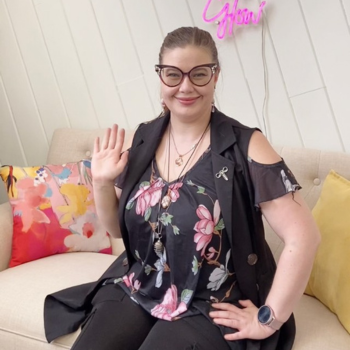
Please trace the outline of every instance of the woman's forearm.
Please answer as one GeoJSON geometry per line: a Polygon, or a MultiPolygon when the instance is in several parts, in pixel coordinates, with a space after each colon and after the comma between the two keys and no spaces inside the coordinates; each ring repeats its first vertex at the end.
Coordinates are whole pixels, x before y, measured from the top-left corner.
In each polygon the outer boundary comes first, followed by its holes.
{"type": "Polygon", "coordinates": [[[271,289],[267,298],[266,302],[274,311],[276,319],[279,321],[285,322],[290,316],[303,293],[307,284],[312,267],[315,254],[320,240],[317,228],[311,223],[308,227],[309,231],[303,235],[297,235],[296,239],[286,243],[277,266],[277,269],[271,289]]]}
{"type": "Polygon", "coordinates": [[[119,203],[114,187],[114,183],[95,183],[94,181],[93,185],[94,197],[97,215],[101,223],[110,235],[115,238],[120,238],[121,236],[119,221],[118,213],[119,203]]]}
{"type": "Polygon", "coordinates": [[[285,322],[290,316],[303,293],[307,284],[312,267],[317,248],[320,242],[320,234],[317,226],[308,207],[299,192],[295,192],[262,204],[261,206],[264,215],[271,227],[283,241],[285,245],[277,265],[277,268],[273,283],[265,303],[272,308],[278,321],[285,322]]]}

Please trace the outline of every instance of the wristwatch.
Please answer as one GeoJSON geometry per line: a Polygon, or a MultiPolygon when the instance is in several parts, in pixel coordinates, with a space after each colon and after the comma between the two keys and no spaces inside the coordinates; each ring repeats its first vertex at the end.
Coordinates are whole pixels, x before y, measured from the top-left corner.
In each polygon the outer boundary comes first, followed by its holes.
{"type": "Polygon", "coordinates": [[[260,324],[268,326],[275,330],[279,330],[283,324],[283,322],[277,321],[275,317],[273,311],[271,307],[267,305],[264,305],[259,308],[258,313],[258,320],[260,324]]]}

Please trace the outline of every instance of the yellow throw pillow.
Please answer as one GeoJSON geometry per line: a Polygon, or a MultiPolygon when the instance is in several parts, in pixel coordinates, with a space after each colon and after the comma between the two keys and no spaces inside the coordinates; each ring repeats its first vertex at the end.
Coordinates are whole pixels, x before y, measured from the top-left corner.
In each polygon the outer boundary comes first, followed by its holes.
{"type": "Polygon", "coordinates": [[[331,311],[335,313],[346,330],[350,333],[350,182],[332,170],[328,175],[325,180],[320,197],[312,212],[321,233],[322,240],[317,253],[310,278],[305,293],[315,297],[328,307],[331,311]]]}

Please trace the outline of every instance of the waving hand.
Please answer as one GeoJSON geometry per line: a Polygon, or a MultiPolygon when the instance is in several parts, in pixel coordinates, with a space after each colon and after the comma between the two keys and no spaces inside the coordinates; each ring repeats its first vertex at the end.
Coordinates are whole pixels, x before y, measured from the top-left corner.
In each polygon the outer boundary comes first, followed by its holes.
{"type": "Polygon", "coordinates": [[[119,129],[115,123],[112,127],[107,129],[101,143],[99,137],[95,138],[91,169],[94,182],[103,183],[109,183],[114,182],[117,177],[121,174],[127,164],[128,152],[122,153],[125,135],[125,129],[119,129]]]}

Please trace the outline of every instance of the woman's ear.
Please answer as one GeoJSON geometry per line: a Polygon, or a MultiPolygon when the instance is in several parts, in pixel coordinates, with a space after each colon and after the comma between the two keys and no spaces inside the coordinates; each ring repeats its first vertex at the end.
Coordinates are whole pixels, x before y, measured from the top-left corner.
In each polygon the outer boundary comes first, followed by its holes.
{"type": "Polygon", "coordinates": [[[215,86],[218,80],[221,69],[219,68],[218,67],[215,73],[214,78],[215,86]]]}

